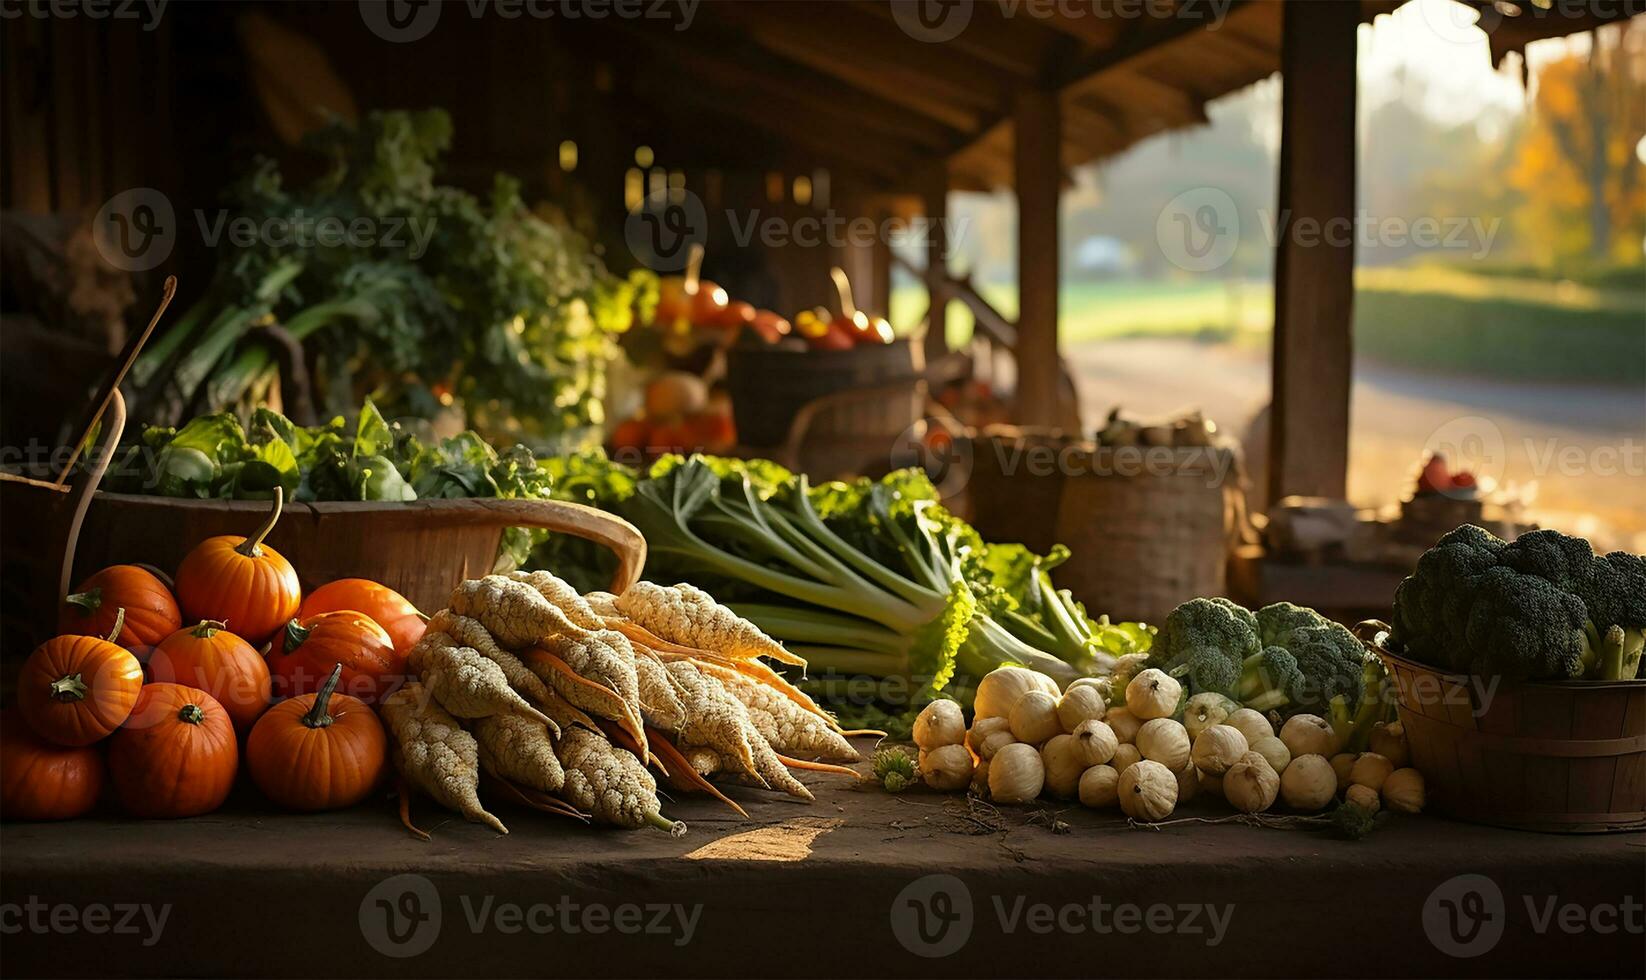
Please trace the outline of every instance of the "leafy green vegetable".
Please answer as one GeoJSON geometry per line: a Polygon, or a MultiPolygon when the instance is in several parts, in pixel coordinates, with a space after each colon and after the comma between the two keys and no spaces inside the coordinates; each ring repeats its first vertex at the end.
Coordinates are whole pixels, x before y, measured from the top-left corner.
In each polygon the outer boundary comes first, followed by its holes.
{"type": "MultiPolygon", "coordinates": [[[[258,408],[245,429],[233,414],[225,412],[202,416],[177,429],[150,427],[127,449],[106,480],[110,490],[178,497],[252,499],[272,498],[275,485],[283,487],[289,499],[304,501],[344,500],[407,501],[423,498],[486,497],[540,499],[548,496],[552,478],[525,447],[517,446],[500,454],[473,432],[465,432],[426,446],[388,421],[369,398],[359,411],[354,431],[348,432],[341,416],[321,426],[301,427],[268,408],[258,408]]],[[[520,567],[534,545],[534,531],[513,527],[505,532],[499,563],[502,568],[520,567]]]]}

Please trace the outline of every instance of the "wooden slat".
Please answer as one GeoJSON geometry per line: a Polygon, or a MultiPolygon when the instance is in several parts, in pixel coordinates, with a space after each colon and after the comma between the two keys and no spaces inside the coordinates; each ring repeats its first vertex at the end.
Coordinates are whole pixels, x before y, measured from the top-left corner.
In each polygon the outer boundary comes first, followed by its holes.
{"type": "MultiPolygon", "coordinates": [[[[1039,79],[1052,60],[1068,53],[1068,41],[1052,30],[1055,25],[1048,19],[1007,15],[998,3],[985,2],[970,5],[967,25],[959,35],[942,43],[946,46],[1024,80],[1039,79]]],[[[890,23],[895,23],[894,8],[901,7],[907,9],[926,0],[853,0],[852,5],[856,10],[876,16],[890,23]]]]}
{"type": "Polygon", "coordinates": [[[1059,424],[1058,397],[1059,365],[1058,337],[1059,237],[1059,204],[1061,185],[1061,117],[1059,96],[1051,90],[1030,90],[1019,93],[1014,110],[1014,161],[1016,196],[1018,204],[1018,275],[1019,303],[1015,421],[1026,426],[1059,424]]]}
{"type": "Polygon", "coordinates": [[[946,169],[936,165],[924,173],[920,182],[924,217],[927,222],[926,258],[926,284],[928,296],[927,332],[925,345],[928,362],[947,352],[947,293],[943,286],[948,274],[947,263],[948,241],[947,233],[949,184],[946,169]]]}
{"type": "Polygon", "coordinates": [[[1272,461],[1269,494],[1271,501],[1293,494],[1342,499],[1346,494],[1352,354],[1354,234],[1339,237],[1336,244],[1311,236],[1306,247],[1292,230],[1300,222],[1325,223],[1351,219],[1355,212],[1356,120],[1356,39],[1358,12],[1353,4],[1309,3],[1286,5],[1284,22],[1282,132],[1277,213],[1288,216],[1290,225],[1281,227],[1276,248],[1273,365],[1272,461]]]}

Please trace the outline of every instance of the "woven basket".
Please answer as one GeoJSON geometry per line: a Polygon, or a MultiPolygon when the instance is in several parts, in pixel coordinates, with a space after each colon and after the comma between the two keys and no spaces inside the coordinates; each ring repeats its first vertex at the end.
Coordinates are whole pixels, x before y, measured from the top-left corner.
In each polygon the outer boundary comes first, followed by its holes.
{"type": "Polygon", "coordinates": [[[1046,553],[1057,541],[1057,517],[1065,479],[1062,469],[1055,467],[1048,469],[1029,463],[1030,453],[1059,453],[1078,443],[1057,430],[996,425],[986,427],[972,442],[972,472],[966,488],[969,497],[971,521],[985,540],[1022,543],[1038,553],[1046,553]]]}
{"type": "Polygon", "coordinates": [[[1521,829],[1570,833],[1620,831],[1646,827],[1646,680],[1497,683],[1481,678],[1443,673],[1393,654],[1384,645],[1388,626],[1368,621],[1355,630],[1385,664],[1396,684],[1400,719],[1405,728],[1413,764],[1424,776],[1428,804],[1436,811],[1467,821],[1521,829]]]}

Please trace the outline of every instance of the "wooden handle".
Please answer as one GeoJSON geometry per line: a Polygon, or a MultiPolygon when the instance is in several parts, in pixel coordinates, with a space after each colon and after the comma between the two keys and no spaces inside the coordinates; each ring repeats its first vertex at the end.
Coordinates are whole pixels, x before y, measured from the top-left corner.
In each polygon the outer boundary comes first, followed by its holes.
{"type": "Polygon", "coordinates": [[[571,535],[598,543],[616,554],[619,563],[609,590],[615,594],[622,594],[639,579],[647,554],[647,545],[640,531],[624,519],[592,507],[563,501],[479,498],[470,501],[482,507],[490,523],[505,526],[534,527],[571,535]]]}
{"type": "Polygon", "coordinates": [[[62,565],[60,569],[58,595],[60,599],[68,595],[72,586],[73,569],[79,534],[95,491],[116,453],[126,420],[126,408],[124,399],[117,387],[111,390],[105,412],[101,413],[105,430],[98,450],[90,465],[75,484],[69,499],[71,516],[64,540],[62,565]]]}
{"type": "Polygon", "coordinates": [[[1371,619],[1358,622],[1352,629],[1353,634],[1365,643],[1375,647],[1380,646],[1380,640],[1383,635],[1389,634],[1392,630],[1388,624],[1380,620],[1371,619]]]}

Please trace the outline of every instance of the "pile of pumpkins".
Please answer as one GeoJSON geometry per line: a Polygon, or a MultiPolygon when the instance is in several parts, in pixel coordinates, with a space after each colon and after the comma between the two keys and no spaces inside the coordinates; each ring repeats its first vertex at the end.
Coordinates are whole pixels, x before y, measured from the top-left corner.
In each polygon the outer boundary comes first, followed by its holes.
{"type": "Polygon", "coordinates": [[[411,603],[383,585],[361,579],[339,579],[303,596],[296,570],[264,540],[280,518],[281,498],[277,491],[269,518],[250,536],[225,535],[204,539],[184,557],[171,583],[149,566],[113,565],[90,576],[62,603],[56,636],[33,651],[20,672],[15,707],[0,716],[0,817],[25,820],[71,819],[96,807],[106,785],[119,809],[138,818],[181,818],[212,812],[226,801],[243,762],[254,783],[276,804],[299,810],[333,809],[361,802],[380,781],[386,769],[387,738],[372,706],[404,682],[407,654],[423,633],[425,620],[411,603]]]}

